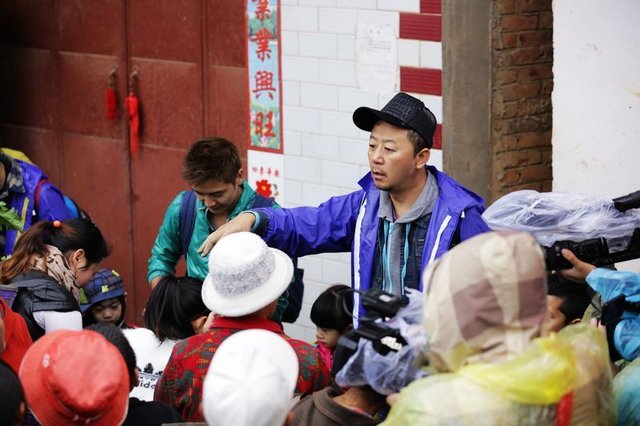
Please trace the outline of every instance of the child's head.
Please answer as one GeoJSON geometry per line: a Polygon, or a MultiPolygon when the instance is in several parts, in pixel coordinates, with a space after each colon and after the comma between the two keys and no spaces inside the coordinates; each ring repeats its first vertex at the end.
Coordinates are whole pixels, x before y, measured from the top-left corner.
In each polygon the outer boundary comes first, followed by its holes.
{"type": "Polygon", "coordinates": [[[162,342],[166,339],[179,340],[195,335],[202,326],[210,312],[203,302],[201,293],[202,281],[189,277],[182,277],[164,276],[152,290],[146,305],[144,316],[145,327],[153,331],[157,338],[162,342]]]}
{"type": "Polygon", "coordinates": [[[119,326],[124,322],[126,311],[125,292],[122,278],[115,270],[107,269],[100,269],[92,278],[88,285],[83,289],[89,303],[81,305],[81,311],[83,312],[85,325],[104,322],[119,326]]]}
{"type": "Polygon", "coordinates": [[[330,348],[334,348],[337,344],[338,340],[341,335],[352,327],[352,318],[350,314],[353,308],[353,302],[352,293],[349,286],[343,285],[335,285],[322,292],[312,306],[310,318],[317,327],[317,331],[316,335],[318,342],[330,348]]]}
{"type": "Polygon", "coordinates": [[[591,300],[591,295],[585,285],[569,281],[557,276],[557,274],[548,279],[548,294],[547,298],[549,315],[550,319],[549,331],[558,331],[566,326],[580,322],[591,300]]]}

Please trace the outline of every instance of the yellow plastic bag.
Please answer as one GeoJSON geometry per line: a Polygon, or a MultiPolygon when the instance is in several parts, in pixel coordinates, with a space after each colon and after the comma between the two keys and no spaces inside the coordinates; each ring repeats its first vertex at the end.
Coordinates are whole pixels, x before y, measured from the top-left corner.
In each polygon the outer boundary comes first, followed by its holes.
{"type": "Polygon", "coordinates": [[[476,364],[463,367],[457,373],[475,383],[513,402],[530,405],[545,405],[557,403],[562,397],[573,389],[576,382],[576,361],[573,348],[557,335],[553,334],[547,337],[536,339],[522,354],[510,361],[500,364],[476,364]]]}

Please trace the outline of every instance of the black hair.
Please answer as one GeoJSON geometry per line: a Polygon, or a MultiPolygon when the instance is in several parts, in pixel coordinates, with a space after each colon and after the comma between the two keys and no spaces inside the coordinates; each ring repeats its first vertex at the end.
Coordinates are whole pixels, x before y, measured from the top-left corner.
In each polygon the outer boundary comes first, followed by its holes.
{"type": "Polygon", "coordinates": [[[24,401],[24,392],[17,374],[12,369],[8,364],[0,359],[0,413],[3,413],[0,417],[0,426],[9,426],[15,424],[18,418],[20,406],[24,401]]]}
{"type": "Polygon", "coordinates": [[[566,325],[576,319],[581,319],[583,316],[592,299],[593,294],[586,285],[569,281],[561,277],[554,273],[548,280],[548,295],[560,298],[562,302],[559,307],[560,312],[566,317],[566,325]]]}
{"type": "Polygon", "coordinates": [[[320,294],[312,306],[310,316],[312,321],[317,327],[329,329],[336,329],[342,334],[347,330],[352,323],[351,311],[353,310],[353,299],[351,290],[349,286],[338,284],[330,287],[320,294]]]}
{"type": "Polygon", "coordinates": [[[46,221],[39,222],[30,227],[17,241],[11,258],[2,263],[0,273],[0,282],[10,281],[16,276],[27,271],[32,268],[31,261],[34,254],[46,255],[48,251],[46,246],[50,245],[59,249],[65,257],[68,252],[83,248],[88,264],[97,264],[110,254],[110,250],[99,228],[92,221],[85,219],[72,219],[61,223],[46,221]]]}
{"type": "Polygon", "coordinates": [[[423,149],[430,149],[433,144],[431,140],[428,144],[421,135],[417,132],[411,129],[408,129],[407,137],[410,142],[414,145],[414,156],[419,153],[423,149]]]}
{"type": "Polygon", "coordinates": [[[182,177],[186,181],[191,185],[199,185],[207,182],[213,180],[221,181],[225,183],[234,183],[239,171],[241,168],[241,162],[238,150],[232,142],[220,137],[212,137],[197,141],[190,148],[183,162],[182,177]]]}
{"type": "Polygon", "coordinates": [[[164,276],[156,285],[151,292],[147,302],[144,314],[144,321],[145,327],[153,331],[157,338],[161,341],[167,339],[180,340],[196,334],[190,322],[202,316],[207,316],[209,312],[202,299],[201,293],[202,281],[189,277],[182,277],[164,276]]]}
{"type": "MultiPolygon", "coordinates": [[[[116,347],[121,354],[125,362],[129,376],[130,382],[130,389],[133,388],[135,380],[136,358],[135,352],[120,328],[112,324],[106,323],[96,323],[86,328],[98,333],[105,337],[107,341],[108,341],[116,347]]],[[[94,362],[100,362],[98,358],[94,362]]]]}

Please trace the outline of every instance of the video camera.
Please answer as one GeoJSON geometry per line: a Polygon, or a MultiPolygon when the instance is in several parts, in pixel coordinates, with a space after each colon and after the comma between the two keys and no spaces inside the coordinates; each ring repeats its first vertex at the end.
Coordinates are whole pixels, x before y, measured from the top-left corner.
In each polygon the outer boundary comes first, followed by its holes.
{"type": "MultiPolygon", "coordinates": [[[[562,255],[561,250],[566,248],[570,250],[582,261],[599,266],[605,266],[624,261],[640,258],[640,228],[636,228],[630,238],[595,238],[577,242],[568,240],[555,242],[550,246],[543,246],[547,270],[571,269],[572,265],[562,255]]],[[[640,190],[612,200],[614,204],[615,209],[621,212],[625,212],[630,209],[640,208],[640,190]]]]}
{"type": "Polygon", "coordinates": [[[360,327],[345,333],[341,336],[336,347],[331,373],[334,378],[357,350],[361,338],[371,341],[374,349],[380,354],[385,355],[391,351],[397,352],[407,343],[398,330],[383,324],[394,317],[405,303],[401,297],[383,291],[377,288],[372,288],[364,292],[360,292],[362,305],[367,310],[367,314],[360,319],[360,327]]]}

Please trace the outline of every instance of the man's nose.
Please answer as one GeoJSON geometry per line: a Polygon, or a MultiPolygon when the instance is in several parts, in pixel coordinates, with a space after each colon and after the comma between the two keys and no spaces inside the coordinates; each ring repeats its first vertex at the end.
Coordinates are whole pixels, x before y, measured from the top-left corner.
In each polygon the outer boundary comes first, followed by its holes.
{"type": "Polygon", "coordinates": [[[381,147],[378,147],[373,150],[371,155],[372,157],[372,161],[376,163],[381,163],[383,162],[382,149],[381,147]]]}

